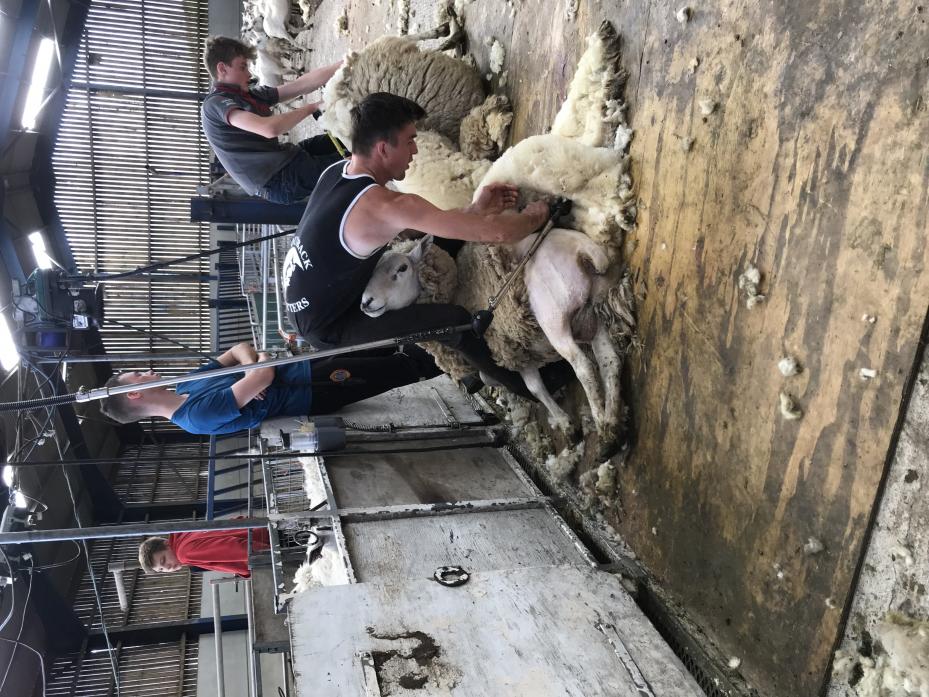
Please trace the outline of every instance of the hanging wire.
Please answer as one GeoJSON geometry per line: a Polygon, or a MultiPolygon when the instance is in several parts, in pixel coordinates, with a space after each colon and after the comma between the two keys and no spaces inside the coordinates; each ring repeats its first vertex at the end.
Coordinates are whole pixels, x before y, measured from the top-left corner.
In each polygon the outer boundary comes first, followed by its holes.
{"type": "Polygon", "coordinates": [[[0,641],[11,643],[15,646],[22,646],[33,652],[38,658],[40,665],[40,671],[42,678],[42,695],[45,696],[46,692],[46,683],[44,659],[41,653],[29,644],[22,642],[15,641],[4,637],[0,637],[0,641]]]}
{"type": "MultiPolygon", "coordinates": [[[[102,600],[93,566],[89,548],[86,540],[82,540],[81,545],[87,560],[87,568],[95,598],[97,608],[100,618],[101,626],[107,647],[108,655],[112,671],[116,695],[119,697],[120,693],[119,673],[114,652],[102,606],[102,600]]],[[[67,467],[61,466],[61,470],[66,483],[72,507],[74,520],[79,528],[84,528],[83,524],[67,467]]],[[[41,395],[45,397],[45,389],[46,384],[50,387],[53,396],[56,392],[54,383],[48,380],[44,383],[40,382],[39,375],[47,377],[27,361],[29,367],[35,378],[41,395]]],[[[65,459],[65,452],[62,448],[58,438],[54,439],[60,460],[65,459]]],[[[53,418],[55,411],[54,407],[48,407],[47,423],[53,418]]],[[[44,671],[44,660],[42,660],[43,680],[43,695],[45,682],[44,671]]]]}
{"type": "Polygon", "coordinates": [[[75,540],[66,540],[73,544],[77,552],[73,556],[66,560],[39,566],[33,566],[32,569],[37,572],[44,571],[69,565],[81,557],[82,553],[81,545],[75,540]]]}
{"type": "MultiPolygon", "coordinates": [[[[80,541],[87,561],[87,568],[95,598],[97,609],[100,616],[100,621],[107,648],[109,658],[113,675],[115,690],[117,697],[120,695],[120,684],[114,649],[112,645],[103,611],[101,598],[94,571],[89,549],[86,540],[80,541]]],[[[81,520],[75,495],[71,483],[67,468],[61,467],[66,483],[74,513],[74,518],[79,529],[84,527],[81,520]]]]}
{"type": "Polygon", "coordinates": [[[10,659],[2,678],[0,681],[0,694],[3,694],[4,687],[15,659],[17,648],[21,645],[25,645],[20,641],[22,636],[29,607],[29,603],[33,582],[33,569],[30,567],[29,576],[29,580],[19,629],[16,637],[14,646],[11,652],[10,659]]]}

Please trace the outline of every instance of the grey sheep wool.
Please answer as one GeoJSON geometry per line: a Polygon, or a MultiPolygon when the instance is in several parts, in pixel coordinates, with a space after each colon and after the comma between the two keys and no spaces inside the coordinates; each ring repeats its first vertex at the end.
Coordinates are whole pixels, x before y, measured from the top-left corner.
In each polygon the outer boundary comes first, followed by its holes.
{"type": "Polygon", "coordinates": [[[350,140],[350,109],[368,95],[375,92],[388,92],[416,101],[428,114],[420,125],[420,129],[435,131],[457,143],[462,122],[472,109],[484,102],[485,92],[483,83],[475,68],[463,61],[436,51],[420,51],[416,43],[405,37],[388,36],[380,38],[361,51],[348,53],[343,65],[325,88],[324,99],[328,109],[323,118],[323,125],[347,145],[350,140]]]}

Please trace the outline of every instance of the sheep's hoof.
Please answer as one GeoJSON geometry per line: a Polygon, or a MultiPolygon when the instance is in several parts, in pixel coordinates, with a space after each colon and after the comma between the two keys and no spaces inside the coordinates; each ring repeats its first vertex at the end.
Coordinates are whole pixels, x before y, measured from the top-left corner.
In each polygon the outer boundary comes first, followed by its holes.
{"type": "Polygon", "coordinates": [[[562,418],[550,417],[548,422],[550,427],[560,432],[571,446],[575,446],[584,440],[584,432],[579,423],[576,423],[569,418],[562,418]]]}
{"type": "Polygon", "coordinates": [[[630,431],[623,425],[618,425],[598,430],[598,437],[599,442],[598,455],[598,462],[605,462],[621,452],[628,450],[631,446],[631,440],[629,436],[630,431]]]}

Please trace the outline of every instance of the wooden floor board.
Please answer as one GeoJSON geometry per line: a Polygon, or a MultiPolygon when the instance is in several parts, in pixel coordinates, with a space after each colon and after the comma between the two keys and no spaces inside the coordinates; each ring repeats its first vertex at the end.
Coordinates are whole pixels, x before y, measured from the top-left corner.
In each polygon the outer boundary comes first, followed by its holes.
{"type": "MultiPolygon", "coordinates": [[[[514,140],[547,130],[564,94],[586,36],[604,19],[611,20],[624,38],[631,123],[636,132],[631,151],[641,210],[631,263],[648,289],[639,316],[643,350],[631,361],[636,447],[622,474],[623,511],[612,517],[649,568],[729,654],[742,658],[741,671],[766,695],[814,695],[821,689],[854,572],[929,301],[926,239],[929,183],[926,12],[913,2],[722,2],[696,7],[685,25],[674,17],[682,2],[583,3],[576,23],[563,21],[562,4],[524,1],[505,36],[515,112],[514,140]],[[748,310],[737,278],[751,261],[762,271],[765,302],[748,310]],[[785,421],[779,409],[779,392],[790,392],[805,414],[800,421],[785,421]],[[804,365],[801,375],[784,379],[775,366],[788,353],[804,365]],[[804,555],[803,546],[811,536],[826,544],[819,555],[804,555]],[[860,368],[876,369],[877,378],[861,380],[860,368]],[[712,114],[701,113],[704,99],[713,104],[712,114]]],[[[467,10],[470,35],[500,35],[489,8],[507,4],[476,1],[467,10]]]]}

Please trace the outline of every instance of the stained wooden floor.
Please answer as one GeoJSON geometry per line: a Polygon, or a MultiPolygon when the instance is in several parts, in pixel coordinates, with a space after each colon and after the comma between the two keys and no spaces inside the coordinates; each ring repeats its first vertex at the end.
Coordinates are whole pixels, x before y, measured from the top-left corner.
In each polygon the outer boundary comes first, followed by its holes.
{"type": "Polygon", "coordinates": [[[683,25],[674,17],[682,2],[581,3],[577,22],[565,22],[562,4],[524,1],[511,16],[506,3],[478,1],[467,7],[469,33],[480,38],[492,33],[507,45],[516,139],[546,130],[559,105],[586,36],[605,18],[624,36],[631,123],[636,132],[631,152],[641,203],[633,264],[648,290],[639,312],[643,351],[630,363],[637,444],[622,477],[623,512],[612,517],[645,564],[730,655],[742,658],[741,672],[763,694],[793,697],[821,692],[909,374],[929,303],[927,234],[929,34],[925,9],[911,2],[724,2],[696,5],[691,20],[683,25]],[[765,303],[748,310],[736,280],[750,261],[762,271],[765,303]],[[785,421],[779,410],[779,392],[790,392],[805,414],[800,421],[785,421]],[[783,378],[775,364],[787,353],[797,357],[805,370],[794,378],[783,378]],[[823,542],[825,551],[812,557],[802,551],[810,536],[823,542]],[[861,380],[860,368],[877,370],[877,378],[861,380]],[[704,99],[717,106],[705,117],[699,105],[704,99]]]}
{"type": "MultiPolygon", "coordinates": [[[[741,658],[741,672],[762,694],[795,697],[819,694],[822,689],[874,501],[929,304],[927,217],[929,213],[929,93],[929,6],[861,0],[699,3],[686,24],[674,18],[683,1],[580,2],[577,20],[565,19],[566,0],[474,0],[465,6],[472,53],[487,67],[486,37],[497,37],[507,49],[508,92],[515,105],[514,139],[546,131],[564,95],[587,35],[608,18],[624,38],[633,142],[631,152],[640,201],[636,248],[630,260],[647,291],[638,311],[643,348],[629,363],[637,444],[622,474],[622,509],[609,514],[648,568],[718,643],[724,654],[741,658]],[[748,310],[736,281],[749,262],[761,269],[764,303],[748,310]],[[795,398],[804,418],[785,421],[778,408],[782,390],[795,398]],[[791,353],[804,367],[797,377],[782,378],[776,362],[791,353]],[[811,536],[823,542],[824,552],[806,556],[802,548],[811,536]],[[870,381],[859,377],[861,368],[877,371],[870,381]],[[700,102],[715,105],[703,115],[700,102]]],[[[349,4],[354,46],[383,33],[386,4],[349,4]]],[[[322,37],[332,48],[349,41],[322,37]]],[[[336,13],[325,0],[319,16],[336,13]]]]}

